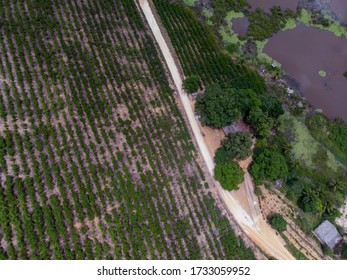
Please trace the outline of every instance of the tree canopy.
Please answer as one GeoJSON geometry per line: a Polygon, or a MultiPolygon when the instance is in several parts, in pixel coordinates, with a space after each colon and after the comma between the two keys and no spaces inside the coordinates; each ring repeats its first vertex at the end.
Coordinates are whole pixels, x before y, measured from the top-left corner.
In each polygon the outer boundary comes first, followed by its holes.
{"type": "Polygon", "coordinates": [[[255,135],[261,138],[265,138],[269,136],[270,134],[270,128],[271,128],[273,124],[273,120],[264,113],[260,107],[255,107],[250,110],[250,111],[246,119],[247,123],[249,123],[254,129],[255,135]]]}
{"type": "Polygon", "coordinates": [[[239,165],[233,162],[225,162],[216,166],[215,171],[215,177],[220,183],[223,188],[230,191],[233,190],[237,190],[238,188],[238,184],[242,183],[244,178],[244,173],[242,169],[241,169],[239,165]]]}
{"type": "Polygon", "coordinates": [[[221,147],[217,149],[214,157],[214,161],[216,164],[220,164],[230,160],[230,158],[226,150],[222,147],[221,147]]]}
{"type": "Polygon", "coordinates": [[[199,88],[199,83],[200,79],[199,76],[195,75],[192,75],[188,77],[183,81],[183,86],[184,90],[185,90],[189,93],[191,93],[196,92],[199,88]]]}
{"type": "Polygon", "coordinates": [[[283,111],[282,105],[280,101],[275,93],[265,93],[261,95],[260,96],[261,104],[260,109],[261,107],[262,111],[267,113],[269,117],[276,119],[283,114],[284,114],[284,109],[283,111]]]}
{"type": "Polygon", "coordinates": [[[228,125],[240,117],[241,117],[241,113],[236,104],[234,98],[232,91],[227,91],[222,89],[219,84],[215,84],[207,87],[204,94],[198,96],[197,101],[195,107],[196,112],[200,115],[202,124],[212,126],[217,128],[221,128],[228,125]]]}
{"type": "Polygon", "coordinates": [[[264,179],[271,181],[274,181],[283,177],[287,177],[288,173],[288,167],[286,163],[285,159],[283,155],[277,152],[269,150],[270,149],[266,149],[255,156],[253,163],[250,167],[250,171],[257,185],[260,185],[264,179]]]}
{"type": "Polygon", "coordinates": [[[234,190],[238,190],[238,186],[237,185],[242,183],[243,181],[244,174],[242,169],[241,168],[237,163],[233,162],[223,162],[225,163],[218,164],[215,169],[215,176],[216,178],[222,186],[223,188],[229,191],[234,190]]]}
{"type": "Polygon", "coordinates": [[[280,233],[286,230],[287,224],[286,220],[285,220],[281,214],[276,213],[276,214],[273,215],[269,217],[270,225],[271,223],[272,227],[280,233]]]}
{"type": "Polygon", "coordinates": [[[222,149],[224,149],[229,158],[231,158],[237,160],[243,160],[247,158],[251,155],[252,151],[251,149],[253,142],[250,134],[245,132],[238,132],[234,133],[230,133],[226,136],[228,137],[222,141],[222,149]]]}

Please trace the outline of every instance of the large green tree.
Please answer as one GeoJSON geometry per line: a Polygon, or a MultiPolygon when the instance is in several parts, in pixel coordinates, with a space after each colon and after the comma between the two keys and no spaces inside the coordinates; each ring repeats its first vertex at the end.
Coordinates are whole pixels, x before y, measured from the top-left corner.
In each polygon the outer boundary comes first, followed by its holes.
{"type": "Polygon", "coordinates": [[[233,190],[237,190],[238,188],[238,184],[242,183],[244,178],[244,173],[242,169],[241,169],[239,165],[233,162],[225,162],[216,166],[215,171],[215,177],[220,183],[223,188],[230,191],[233,190]]]}
{"type": "Polygon", "coordinates": [[[265,138],[270,136],[270,130],[273,124],[273,119],[268,116],[268,115],[264,113],[260,107],[255,107],[250,110],[248,115],[246,119],[247,123],[249,123],[254,129],[256,136],[257,136],[261,138],[265,138]]]}
{"type": "Polygon", "coordinates": [[[243,160],[247,158],[251,155],[252,151],[251,149],[252,145],[252,139],[250,134],[245,132],[238,132],[234,133],[230,133],[226,136],[228,137],[222,141],[222,149],[224,149],[229,157],[236,160],[243,160]]]}
{"type": "Polygon", "coordinates": [[[230,160],[230,158],[226,150],[222,147],[221,147],[217,149],[214,157],[214,161],[216,164],[220,164],[226,162],[230,160]]]}
{"type": "Polygon", "coordinates": [[[274,119],[279,119],[277,118],[283,114],[284,114],[284,109],[283,111],[282,105],[280,101],[275,93],[265,93],[261,95],[260,96],[261,104],[261,108],[263,112],[265,112],[271,117],[274,119]]]}
{"type": "Polygon", "coordinates": [[[206,87],[206,90],[204,94],[198,96],[195,108],[197,114],[200,115],[202,124],[212,126],[217,128],[221,128],[228,125],[240,117],[241,117],[241,114],[234,99],[233,91],[227,91],[222,89],[219,84],[215,84],[206,87]]]}
{"type": "Polygon", "coordinates": [[[250,167],[250,171],[254,179],[256,184],[259,185],[265,180],[274,181],[278,179],[288,177],[288,167],[286,163],[285,159],[283,155],[277,152],[267,149],[266,149],[255,156],[253,163],[250,167]]]}

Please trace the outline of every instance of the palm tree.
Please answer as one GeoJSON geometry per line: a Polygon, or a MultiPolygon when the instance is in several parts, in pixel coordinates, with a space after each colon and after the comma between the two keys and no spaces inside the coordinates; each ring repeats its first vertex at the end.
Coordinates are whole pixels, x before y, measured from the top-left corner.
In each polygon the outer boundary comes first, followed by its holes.
{"type": "Polygon", "coordinates": [[[334,179],[330,179],[328,183],[327,184],[327,185],[329,188],[330,189],[334,192],[341,190],[342,190],[343,186],[342,185],[342,181],[339,179],[332,178],[334,179]]]}

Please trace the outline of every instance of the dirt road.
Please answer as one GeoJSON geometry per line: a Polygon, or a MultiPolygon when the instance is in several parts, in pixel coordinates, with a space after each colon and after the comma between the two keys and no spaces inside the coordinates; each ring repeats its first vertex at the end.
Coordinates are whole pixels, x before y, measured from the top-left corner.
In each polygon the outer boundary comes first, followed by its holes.
{"type": "MultiPolygon", "coordinates": [[[[222,189],[218,182],[215,181],[215,185],[220,196],[237,221],[253,241],[267,253],[278,259],[294,259],[284,246],[285,242],[280,237],[276,235],[275,231],[263,220],[256,209],[257,205],[251,200],[250,212],[243,208],[233,194],[222,189]]],[[[164,57],[169,70],[178,92],[190,125],[205,163],[211,175],[213,176],[214,162],[205,142],[198,124],[195,118],[193,108],[191,105],[188,95],[182,90],[182,80],[178,69],[172,55],[153,14],[150,6],[147,0],[139,0],[140,6],[146,18],[164,57]]],[[[249,183],[250,178],[246,173],[246,184],[249,183]]]]}

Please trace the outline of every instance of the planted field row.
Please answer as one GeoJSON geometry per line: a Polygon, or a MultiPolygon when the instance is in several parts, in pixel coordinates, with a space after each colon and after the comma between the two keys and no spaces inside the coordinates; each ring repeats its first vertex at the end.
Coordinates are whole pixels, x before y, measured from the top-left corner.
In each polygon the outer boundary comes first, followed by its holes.
{"type": "MultiPolygon", "coordinates": [[[[206,203],[207,191],[204,176],[194,157],[196,153],[187,128],[176,104],[152,37],[133,0],[105,1],[39,0],[17,1],[4,0],[0,12],[0,53],[1,128],[0,135],[0,258],[21,259],[143,259],[230,258],[229,249],[216,230],[219,226],[210,212],[212,205],[206,203]]],[[[235,250],[235,259],[243,254],[235,250]]]]}
{"type": "Polygon", "coordinates": [[[260,93],[264,92],[266,88],[263,80],[256,72],[249,69],[242,65],[235,64],[229,55],[223,52],[217,44],[216,40],[211,31],[198,20],[190,9],[179,4],[169,3],[164,0],[154,0],[155,7],[175,49],[184,72],[185,76],[199,75],[205,85],[216,83],[224,84],[229,87],[248,89],[252,89],[256,92],[260,93]]]}

